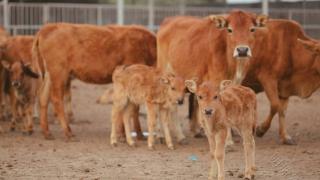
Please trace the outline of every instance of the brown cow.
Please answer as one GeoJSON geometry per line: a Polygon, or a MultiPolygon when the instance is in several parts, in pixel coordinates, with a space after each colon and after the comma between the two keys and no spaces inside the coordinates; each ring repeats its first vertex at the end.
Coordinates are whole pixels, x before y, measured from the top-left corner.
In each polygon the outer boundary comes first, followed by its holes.
{"type": "MultiPolygon", "coordinates": [[[[265,15],[257,16],[253,14],[241,11],[232,11],[229,15],[221,16],[209,16],[209,18],[179,17],[168,18],[162,23],[157,36],[158,50],[158,61],[157,63],[159,68],[165,68],[169,62],[177,75],[181,76],[185,79],[190,79],[198,76],[200,84],[203,81],[209,81],[215,84],[219,84],[222,79],[232,79],[239,84],[245,77],[248,67],[251,62],[251,56],[255,53],[252,49],[260,31],[265,31],[264,27],[268,19],[265,15]]],[[[191,130],[195,132],[194,124],[196,123],[191,123],[191,130]]],[[[191,122],[196,122],[196,114],[191,122]]]]}
{"type": "Polygon", "coordinates": [[[208,138],[212,160],[211,162],[210,179],[213,179],[216,175],[219,180],[224,180],[224,166],[225,144],[227,136],[227,129],[232,127],[238,130],[243,139],[244,152],[246,165],[245,170],[245,179],[251,179],[254,177],[255,169],[255,148],[254,133],[256,125],[257,114],[256,97],[255,93],[249,88],[239,85],[232,85],[231,81],[222,81],[219,87],[215,87],[212,83],[207,81],[198,86],[194,80],[187,80],[186,83],[187,88],[192,92],[196,94],[199,103],[200,121],[208,138]],[[218,174],[217,171],[217,166],[218,168],[218,174]],[[214,161],[215,158],[216,164],[214,161]]]}
{"type": "Polygon", "coordinates": [[[265,91],[271,106],[269,115],[266,119],[257,129],[257,135],[260,137],[264,135],[269,128],[274,115],[278,112],[279,120],[279,133],[282,143],[291,145],[296,144],[286,130],[285,116],[285,112],[287,108],[288,101],[290,96],[298,96],[304,98],[308,97],[320,87],[320,76],[319,72],[320,68],[320,57],[304,47],[305,46],[298,39],[306,41],[316,41],[306,36],[301,26],[296,22],[288,20],[270,20],[266,25],[268,30],[263,32],[257,32],[259,38],[254,45],[253,50],[254,51],[251,64],[248,71],[247,76],[243,82],[243,84],[252,88],[256,93],[265,91]]]}
{"type": "Polygon", "coordinates": [[[156,123],[156,118],[159,110],[159,117],[164,129],[166,143],[169,149],[174,149],[169,129],[170,116],[172,104],[182,104],[185,92],[184,80],[183,79],[172,74],[162,72],[157,69],[143,65],[133,65],[128,67],[124,66],[121,66],[114,71],[113,76],[114,90],[113,97],[112,118],[112,122],[111,145],[116,145],[117,141],[115,128],[119,120],[119,115],[123,114],[124,118],[123,119],[125,127],[127,142],[130,146],[134,146],[135,144],[131,137],[130,132],[131,132],[130,127],[129,120],[132,115],[132,110],[135,106],[145,104],[147,108],[148,132],[149,130],[148,143],[148,147],[153,150],[154,146],[154,131],[156,123]]]}
{"type": "MultiPolygon", "coordinates": [[[[2,57],[3,51],[5,48],[7,41],[9,37],[9,35],[3,27],[0,27],[0,58],[2,61],[2,57]]],[[[0,92],[0,107],[1,105],[0,112],[0,118],[4,118],[4,108],[6,108],[2,105],[4,105],[3,98],[4,97],[3,92],[0,92]]],[[[4,67],[0,66],[0,89],[3,89],[4,76],[3,75],[4,71],[3,73],[3,68],[4,67]]]]}
{"type": "Polygon", "coordinates": [[[14,129],[15,127],[17,116],[17,112],[21,112],[21,115],[23,119],[24,125],[24,129],[23,131],[31,135],[33,131],[33,111],[36,98],[37,84],[36,78],[37,79],[39,74],[34,73],[30,68],[30,64],[25,64],[21,61],[11,64],[7,61],[2,61],[3,67],[7,69],[10,73],[10,78],[11,84],[13,88],[14,98],[12,103],[13,105],[13,120],[11,125],[11,129],[14,129]]]}
{"type": "Polygon", "coordinates": [[[320,43],[319,41],[309,40],[303,40],[299,39],[297,40],[305,46],[305,48],[306,48],[316,53],[320,54],[320,43]]]}
{"type": "Polygon", "coordinates": [[[139,64],[154,65],[156,61],[156,42],[155,35],[142,27],[136,26],[105,26],[101,27],[92,25],[81,25],[62,23],[44,25],[37,34],[33,47],[33,54],[38,63],[38,67],[43,81],[40,93],[40,121],[44,136],[47,140],[53,138],[48,128],[47,117],[47,110],[49,97],[50,97],[56,110],[58,118],[64,131],[65,135],[68,139],[73,136],[64,112],[63,98],[64,96],[63,88],[67,81],[70,75],[83,81],[89,83],[101,84],[110,83],[112,78],[112,73],[116,66],[124,64],[139,64]]]}

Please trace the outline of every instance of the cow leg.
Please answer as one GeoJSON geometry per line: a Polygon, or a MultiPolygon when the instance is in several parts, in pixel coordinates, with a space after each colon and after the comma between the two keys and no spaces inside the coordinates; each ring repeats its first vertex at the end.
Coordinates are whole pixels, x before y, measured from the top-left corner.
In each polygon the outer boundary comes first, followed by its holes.
{"type": "Polygon", "coordinates": [[[0,118],[3,119],[4,119],[4,106],[5,108],[3,100],[5,94],[3,90],[5,89],[3,89],[4,77],[4,73],[3,69],[4,69],[1,65],[0,70],[0,118]]]}
{"type": "Polygon", "coordinates": [[[156,110],[156,106],[153,104],[148,102],[146,103],[147,111],[147,115],[148,131],[149,134],[148,139],[148,148],[151,150],[155,149],[154,148],[154,132],[156,121],[156,115],[157,117],[156,110]]]}
{"type": "Polygon", "coordinates": [[[31,135],[33,132],[33,105],[31,104],[32,105],[28,105],[25,110],[26,111],[24,120],[26,121],[25,128],[25,132],[29,135],[31,135]]]}
{"type": "Polygon", "coordinates": [[[67,83],[66,84],[64,93],[65,97],[64,100],[66,108],[66,112],[68,116],[69,123],[75,122],[74,121],[74,114],[72,110],[71,95],[72,95],[71,92],[71,79],[68,79],[67,83]]]}
{"type": "Polygon", "coordinates": [[[144,138],[144,136],[141,129],[139,118],[139,109],[140,109],[138,105],[135,105],[132,114],[133,112],[133,123],[135,131],[137,135],[137,139],[139,140],[143,140],[144,138]]]}
{"type": "Polygon", "coordinates": [[[182,126],[180,120],[178,117],[178,107],[176,106],[174,106],[170,113],[168,118],[170,123],[171,121],[175,124],[173,124],[173,129],[175,132],[177,139],[178,143],[181,144],[187,144],[188,142],[184,134],[183,135],[182,126]]]}
{"type": "Polygon", "coordinates": [[[165,137],[166,143],[169,149],[173,150],[174,148],[172,141],[172,140],[169,128],[169,119],[170,121],[169,116],[170,110],[168,109],[162,109],[161,107],[160,112],[160,120],[162,124],[162,126],[164,130],[165,137]]]}
{"type": "Polygon", "coordinates": [[[52,81],[52,85],[51,98],[55,112],[57,112],[57,117],[59,120],[62,128],[63,128],[65,136],[68,139],[66,140],[71,140],[72,136],[73,137],[75,136],[73,135],[70,127],[69,128],[68,118],[69,117],[65,116],[64,105],[64,92],[65,84],[63,80],[61,79],[55,79],[55,81],[52,81]]]}
{"type": "Polygon", "coordinates": [[[278,110],[279,105],[280,107],[280,102],[278,94],[278,89],[277,82],[269,78],[266,78],[261,80],[261,82],[265,90],[267,96],[270,102],[270,111],[268,116],[264,122],[260,125],[258,126],[256,130],[256,134],[258,137],[262,137],[267,131],[270,127],[272,120],[274,116],[278,110]]]}
{"type": "Polygon", "coordinates": [[[280,99],[280,104],[281,102],[279,113],[278,111],[279,119],[279,133],[281,140],[282,143],[288,145],[295,145],[296,143],[291,137],[288,133],[286,129],[285,115],[289,99],[287,98],[285,99],[280,99]]]}

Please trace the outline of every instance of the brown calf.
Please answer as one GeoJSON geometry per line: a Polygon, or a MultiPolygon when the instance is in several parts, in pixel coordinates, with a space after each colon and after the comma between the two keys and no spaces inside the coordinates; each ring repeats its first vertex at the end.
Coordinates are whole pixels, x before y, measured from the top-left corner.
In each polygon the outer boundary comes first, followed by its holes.
{"type": "Polygon", "coordinates": [[[225,146],[227,135],[227,129],[231,127],[237,129],[243,139],[243,143],[246,163],[245,172],[245,179],[251,179],[254,177],[255,165],[255,147],[254,134],[257,116],[256,101],[256,95],[251,89],[240,85],[231,85],[232,81],[222,81],[220,87],[215,87],[208,81],[204,82],[198,87],[195,81],[191,80],[187,80],[185,83],[188,89],[192,92],[196,94],[199,104],[199,115],[201,124],[205,130],[209,143],[211,155],[216,160],[216,164],[212,158],[211,164],[210,177],[218,176],[218,180],[224,180],[224,166],[225,146]],[[218,175],[217,172],[217,165],[218,167],[218,175]]]}
{"type": "Polygon", "coordinates": [[[33,56],[38,63],[37,66],[40,70],[43,83],[40,92],[40,120],[43,133],[46,139],[52,139],[53,137],[50,132],[47,121],[47,110],[50,97],[56,111],[65,135],[69,140],[73,135],[66,116],[65,116],[63,100],[65,94],[63,90],[66,83],[71,75],[76,78],[88,83],[102,84],[111,83],[113,71],[117,65],[130,64],[141,64],[154,65],[156,60],[156,42],[155,35],[143,27],[137,26],[105,26],[81,25],[62,23],[44,25],[38,32],[33,45],[33,56]],[[63,48],[60,47],[63,43],[63,48]]]}
{"type": "MultiPolygon", "coordinates": [[[[24,132],[29,133],[27,134],[32,134],[33,130],[33,111],[36,95],[37,83],[35,79],[39,78],[38,77],[38,74],[34,73],[30,68],[30,64],[25,64],[22,62],[15,62],[11,65],[6,61],[2,61],[2,63],[3,67],[7,69],[10,73],[10,81],[13,88],[15,98],[14,99],[14,111],[16,110],[20,110],[23,119],[24,125],[24,132]]],[[[16,120],[15,117],[12,119],[16,120]]],[[[15,122],[11,122],[14,123],[15,125],[15,122]]]]}
{"type": "Polygon", "coordinates": [[[114,90],[113,98],[112,119],[111,145],[116,145],[117,141],[115,130],[120,114],[124,115],[123,121],[124,121],[127,143],[131,146],[135,145],[135,143],[132,139],[130,134],[131,130],[130,131],[129,121],[132,115],[133,108],[138,105],[145,104],[147,108],[148,129],[149,133],[148,140],[148,147],[153,150],[154,146],[154,132],[158,110],[159,112],[159,118],[163,125],[167,145],[170,150],[174,148],[169,130],[169,125],[171,109],[174,104],[179,104],[183,101],[185,90],[184,82],[182,78],[169,74],[164,73],[154,68],[143,65],[133,65],[128,67],[123,66],[118,67],[113,74],[114,90]]]}

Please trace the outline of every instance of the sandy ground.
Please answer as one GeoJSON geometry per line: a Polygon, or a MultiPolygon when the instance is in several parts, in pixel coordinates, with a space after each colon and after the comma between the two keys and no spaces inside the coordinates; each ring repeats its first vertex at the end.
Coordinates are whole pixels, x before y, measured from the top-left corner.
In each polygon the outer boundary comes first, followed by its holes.
{"type": "MultiPolygon", "coordinates": [[[[40,131],[39,124],[36,124],[35,133],[31,136],[23,136],[20,131],[11,132],[7,131],[9,123],[1,120],[0,124],[7,132],[0,134],[0,179],[80,179],[134,179],[138,180],[163,179],[207,179],[210,159],[207,139],[192,139],[188,130],[188,122],[185,118],[187,114],[187,106],[185,105],[179,109],[179,117],[183,120],[185,133],[188,137],[189,145],[176,145],[176,150],[168,150],[166,146],[161,144],[156,144],[156,150],[152,151],[148,150],[146,141],[138,141],[138,147],[132,149],[125,144],[121,144],[114,149],[109,145],[111,105],[100,105],[95,103],[96,99],[104,90],[107,86],[99,86],[84,84],[76,80],[73,84],[73,105],[76,121],[70,126],[80,142],[65,142],[59,123],[51,123],[50,128],[56,139],[51,141],[44,140],[40,131]]],[[[296,98],[292,98],[287,113],[288,130],[297,142],[298,146],[287,146],[278,144],[278,123],[275,117],[271,128],[263,138],[256,138],[256,162],[258,169],[255,179],[266,180],[320,180],[320,113],[319,109],[320,101],[320,92],[316,92],[310,99],[303,100],[296,98]]],[[[227,151],[225,165],[226,179],[239,179],[238,175],[244,170],[243,148],[241,142],[233,146],[233,151],[227,151]]],[[[269,110],[268,103],[264,94],[258,94],[259,123],[265,118],[269,110]]],[[[54,117],[51,112],[49,119],[54,122],[54,117]]],[[[146,119],[141,119],[141,123],[145,124],[146,119]]]]}

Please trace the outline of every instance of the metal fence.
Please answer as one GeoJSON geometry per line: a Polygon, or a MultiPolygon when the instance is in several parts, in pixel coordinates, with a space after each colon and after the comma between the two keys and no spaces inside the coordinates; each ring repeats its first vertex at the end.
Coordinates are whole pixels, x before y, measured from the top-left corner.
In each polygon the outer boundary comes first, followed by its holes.
{"type": "MultiPolygon", "coordinates": [[[[116,5],[89,4],[45,3],[8,3],[8,16],[4,16],[3,4],[0,5],[0,23],[4,25],[4,18],[8,17],[8,29],[12,35],[20,34],[33,34],[44,24],[50,22],[60,22],[81,23],[102,25],[105,24],[114,24],[120,21],[119,20],[118,9],[116,5]]],[[[146,26],[150,29],[156,31],[164,18],[169,16],[182,15],[205,16],[212,14],[226,13],[232,9],[225,7],[192,7],[170,6],[160,6],[150,7],[150,3],[145,5],[125,5],[123,9],[123,24],[138,24],[146,26]]],[[[305,29],[307,34],[315,38],[320,38],[320,10],[286,9],[269,9],[269,16],[273,18],[282,18],[295,20],[302,24],[305,29]]],[[[261,13],[261,9],[255,8],[245,8],[245,10],[257,13],[261,13]]]]}

